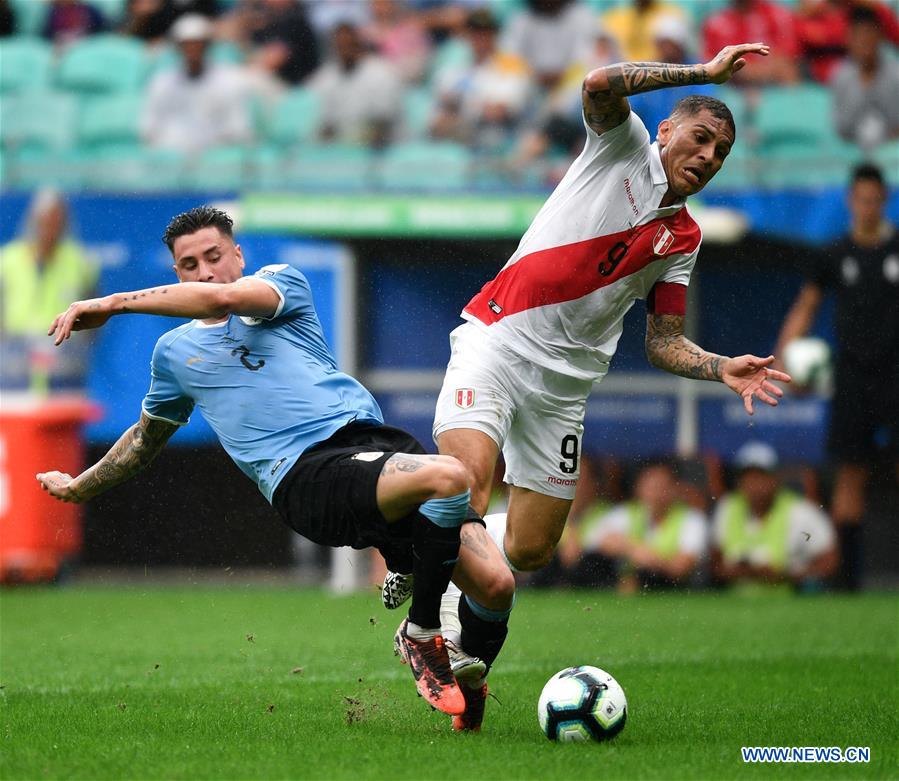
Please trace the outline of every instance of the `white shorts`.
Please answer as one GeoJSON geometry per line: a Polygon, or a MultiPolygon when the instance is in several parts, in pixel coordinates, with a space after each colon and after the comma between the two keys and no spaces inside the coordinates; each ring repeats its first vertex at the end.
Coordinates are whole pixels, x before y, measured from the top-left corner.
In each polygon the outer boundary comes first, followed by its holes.
{"type": "Polygon", "coordinates": [[[592,382],[569,377],[533,364],[494,341],[474,324],[465,323],[450,334],[451,356],[437,404],[433,432],[434,438],[448,430],[462,428],[476,429],[490,436],[503,452],[506,467],[505,482],[550,496],[573,500],[580,469],[580,453],[587,398],[592,388],[592,382]]]}

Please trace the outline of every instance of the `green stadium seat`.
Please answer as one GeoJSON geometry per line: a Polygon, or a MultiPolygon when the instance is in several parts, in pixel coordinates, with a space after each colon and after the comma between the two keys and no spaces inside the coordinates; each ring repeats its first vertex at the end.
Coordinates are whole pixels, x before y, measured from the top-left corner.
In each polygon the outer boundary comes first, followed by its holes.
{"type": "Polygon", "coordinates": [[[68,147],[73,140],[77,116],[77,102],[74,96],[54,91],[40,91],[4,96],[0,104],[0,142],[7,148],[28,146],[60,149],[68,147]]]}
{"type": "Polygon", "coordinates": [[[734,117],[737,133],[738,142],[745,137],[747,129],[747,119],[746,98],[742,90],[724,85],[720,85],[716,89],[714,96],[726,104],[734,117]]]}
{"type": "Polygon", "coordinates": [[[127,4],[127,0],[90,0],[90,2],[103,16],[109,28],[116,28],[123,20],[127,4]]]}
{"type": "Polygon", "coordinates": [[[52,62],[52,47],[43,39],[25,36],[17,36],[3,41],[0,45],[0,92],[5,93],[44,89],[49,86],[52,62]]]}
{"type": "Polygon", "coordinates": [[[458,191],[466,188],[469,183],[472,165],[472,153],[466,146],[450,142],[411,142],[395,145],[386,151],[376,170],[379,183],[387,190],[458,191]]]}
{"type": "Polygon", "coordinates": [[[268,129],[268,139],[283,146],[290,146],[313,138],[318,127],[320,112],[320,102],[317,94],[308,89],[298,88],[290,91],[276,104],[268,129]]]}
{"type": "Polygon", "coordinates": [[[12,0],[11,5],[15,18],[16,30],[19,35],[34,36],[40,35],[43,27],[49,3],[32,0],[12,0]]]}
{"type": "Polygon", "coordinates": [[[819,142],[829,134],[832,125],[830,92],[827,88],[815,85],[804,85],[793,87],[769,87],[761,91],[761,99],[755,113],[755,128],[762,146],[772,143],[788,142],[792,141],[819,142]]]}
{"type": "Polygon", "coordinates": [[[139,123],[144,97],[142,92],[114,93],[83,98],[80,103],[78,129],[78,138],[81,144],[90,145],[126,142],[137,142],[139,138],[139,123]]]}
{"type": "Polygon", "coordinates": [[[90,189],[123,193],[174,192],[183,189],[185,157],[181,152],[148,148],[135,144],[115,144],[90,150],[84,153],[91,162],[86,183],[90,189]]]}
{"type": "Polygon", "coordinates": [[[205,191],[236,191],[241,189],[244,185],[250,158],[250,147],[236,145],[209,149],[190,161],[185,173],[184,185],[191,189],[205,191]]]}
{"type": "Polygon", "coordinates": [[[414,88],[406,91],[403,97],[403,101],[405,125],[405,130],[411,138],[423,138],[427,136],[434,103],[432,91],[426,88],[414,88]]]}
{"type": "Polygon", "coordinates": [[[430,80],[444,68],[464,67],[472,63],[472,55],[470,47],[464,42],[455,37],[449,39],[439,46],[431,57],[428,67],[428,79],[430,80]]]}
{"type": "Polygon", "coordinates": [[[758,184],[764,189],[816,189],[845,186],[852,165],[860,159],[860,154],[856,148],[840,143],[835,143],[826,137],[820,143],[814,144],[799,140],[787,141],[767,145],[760,149],[757,162],[758,184]]]}
{"type": "Polygon", "coordinates": [[[73,44],[62,57],[56,73],[57,84],[67,90],[79,92],[96,92],[135,91],[141,87],[146,73],[147,63],[143,44],[132,39],[114,35],[98,35],[73,44]]]}
{"type": "Polygon", "coordinates": [[[82,151],[77,149],[55,150],[42,147],[25,147],[4,153],[7,159],[4,186],[22,190],[31,190],[47,186],[74,192],[84,189],[91,162],[82,151]]]}
{"type": "Polygon", "coordinates": [[[894,140],[881,145],[873,152],[873,162],[881,167],[885,177],[889,184],[894,187],[899,187],[899,140],[894,140]]]}
{"type": "Polygon", "coordinates": [[[363,192],[371,189],[374,157],[371,151],[364,147],[344,144],[304,144],[291,151],[271,146],[260,149],[255,157],[255,171],[254,184],[264,189],[311,190],[334,192],[363,192]]]}

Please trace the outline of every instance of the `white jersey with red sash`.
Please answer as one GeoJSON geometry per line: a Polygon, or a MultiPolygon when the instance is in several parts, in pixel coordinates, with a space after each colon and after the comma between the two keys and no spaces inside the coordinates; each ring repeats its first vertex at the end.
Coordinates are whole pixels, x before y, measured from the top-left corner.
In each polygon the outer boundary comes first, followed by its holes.
{"type": "MultiPolygon", "coordinates": [[[[681,200],[671,207],[657,208],[668,187],[657,144],[651,144],[648,131],[633,111],[625,122],[600,136],[587,126],[586,146],[533,221],[516,250],[500,273],[469,302],[461,315],[510,350],[540,366],[583,380],[595,380],[606,374],[621,334],[624,316],[636,300],[649,298],[651,312],[656,283],[687,286],[701,243],[701,231],[681,200]]],[[[658,288],[659,295],[667,295],[664,287],[658,288]]]]}

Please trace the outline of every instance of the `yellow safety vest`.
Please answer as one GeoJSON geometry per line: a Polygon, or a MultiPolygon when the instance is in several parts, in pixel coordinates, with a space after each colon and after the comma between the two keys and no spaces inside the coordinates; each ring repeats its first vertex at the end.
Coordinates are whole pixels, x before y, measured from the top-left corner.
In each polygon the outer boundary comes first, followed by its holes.
{"type": "Polygon", "coordinates": [[[728,498],[724,518],[723,553],[725,559],[729,561],[738,561],[748,557],[752,550],[761,547],[766,551],[770,567],[776,571],[785,571],[787,567],[790,512],[800,498],[789,490],[781,489],[776,496],[771,508],[755,528],[750,528],[751,513],[748,502],[742,494],[737,493],[728,498]]]}
{"type": "Polygon", "coordinates": [[[18,239],[0,248],[0,287],[2,291],[2,330],[8,336],[20,336],[45,334],[53,319],[73,302],[84,297],[95,287],[99,270],[79,245],[71,240],[64,240],[57,245],[52,256],[42,267],[38,266],[32,243],[18,239]]]}
{"type": "Polygon", "coordinates": [[[647,509],[637,502],[629,502],[628,509],[630,528],[630,535],[632,539],[641,542],[647,542],[654,552],[663,559],[673,559],[680,551],[680,534],[688,512],[687,506],[681,503],[675,503],[666,514],[658,528],[654,537],[650,543],[648,539],[651,525],[647,509]]]}

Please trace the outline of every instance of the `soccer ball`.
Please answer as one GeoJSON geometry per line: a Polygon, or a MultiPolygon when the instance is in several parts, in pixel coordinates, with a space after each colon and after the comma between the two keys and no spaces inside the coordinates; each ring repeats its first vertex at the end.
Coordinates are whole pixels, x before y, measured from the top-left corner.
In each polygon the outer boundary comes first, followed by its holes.
{"type": "Polygon", "coordinates": [[[822,392],[829,388],[832,376],[831,361],[831,351],[827,342],[822,339],[814,337],[805,337],[792,340],[784,348],[783,358],[785,368],[798,386],[822,392]]]}
{"type": "Polygon", "coordinates": [[[541,728],[549,739],[564,742],[595,740],[602,741],[613,737],[624,728],[627,715],[627,705],[624,691],[614,678],[605,671],[593,666],[577,666],[564,669],[549,679],[542,691],[538,704],[538,717],[541,728]]]}

